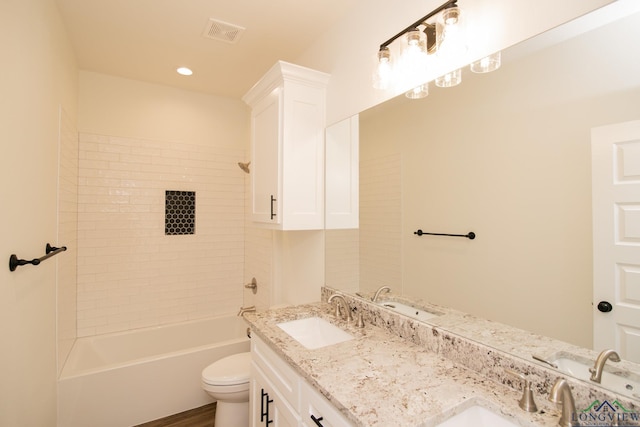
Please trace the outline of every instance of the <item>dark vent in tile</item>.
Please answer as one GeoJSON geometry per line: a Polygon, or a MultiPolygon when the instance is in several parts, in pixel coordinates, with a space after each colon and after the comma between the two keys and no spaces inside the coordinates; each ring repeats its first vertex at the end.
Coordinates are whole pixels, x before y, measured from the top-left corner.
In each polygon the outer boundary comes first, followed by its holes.
{"type": "Polygon", "coordinates": [[[183,235],[195,233],[195,192],[191,191],[171,191],[167,190],[165,196],[165,235],[183,235]]]}

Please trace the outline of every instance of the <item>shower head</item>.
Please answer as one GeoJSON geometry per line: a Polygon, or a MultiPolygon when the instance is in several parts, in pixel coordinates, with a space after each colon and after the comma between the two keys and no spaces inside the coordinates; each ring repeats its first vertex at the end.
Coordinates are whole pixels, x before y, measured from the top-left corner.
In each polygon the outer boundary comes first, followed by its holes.
{"type": "Polygon", "coordinates": [[[246,173],[250,173],[250,171],[249,166],[251,162],[250,161],[246,163],[238,162],[238,166],[246,173]]]}

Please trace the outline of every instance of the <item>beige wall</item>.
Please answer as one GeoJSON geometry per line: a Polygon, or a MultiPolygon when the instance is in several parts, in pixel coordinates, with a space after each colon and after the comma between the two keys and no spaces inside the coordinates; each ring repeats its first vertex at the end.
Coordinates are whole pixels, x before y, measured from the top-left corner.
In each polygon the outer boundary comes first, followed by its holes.
{"type": "Polygon", "coordinates": [[[402,259],[402,285],[390,284],[406,294],[587,347],[592,347],[592,290],[591,175],[590,128],[640,118],[640,65],[636,59],[602,46],[623,46],[626,39],[639,39],[639,14],[584,36],[503,66],[499,71],[486,75],[464,74],[462,85],[448,90],[433,88],[426,100],[406,102],[361,115],[361,156],[363,160],[397,152],[402,158],[402,259]],[[458,233],[477,232],[476,240],[413,236],[418,227],[431,232],[458,233]]]}
{"type": "Polygon", "coordinates": [[[0,339],[3,343],[0,358],[2,377],[0,384],[0,426],[55,426],[56,409],[56,259],[47,260],[39,266],[24,266],[11,273],[7,267],[9,257],[13,252],[21,258],[31,259],[44,255],[45,243],[57,244],[57,185],[60,108],[64,109],[73,123],[76,116],[76,71],[75,60],[53,0],[3,1],[0,6],[0,42],[3,66],[0,81],[0,118],[2,133],[2,153],[0,157],[2,184],[2,236],[0,246],[3,267],[0,271],[0,339]]]}
{"type": "Polygon", "coordinates": [[[182,142],[198,145],[236,147],[246,148],[248,144],[249,132],[248,126],[249,108],[239,100],[198,93],[165,86],[85,71],[81,71],[79,83],[79,104],[78,125],[79,131],[94,134],[165,141],[182,142]]]}

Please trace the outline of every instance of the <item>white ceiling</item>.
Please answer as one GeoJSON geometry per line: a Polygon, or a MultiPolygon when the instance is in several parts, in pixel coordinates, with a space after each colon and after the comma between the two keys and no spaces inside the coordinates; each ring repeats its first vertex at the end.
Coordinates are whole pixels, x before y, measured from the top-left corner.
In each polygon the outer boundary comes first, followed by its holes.
{"type": "Polygon", "coordinates": [[[166,85],[228,97],[240,98],[278,59],[293,62],[322,33],[329,30],[334,23],[351,8],[357,0],[174,0],[56,0],[76,54],[79,69],[166,85]],[[246,29],[235,44],[204,38],[203,32],[211,17],[246,29]],[[175,70],[181,66],[190,67],[195,73],[188,77],[178,75],[175,70]]]}

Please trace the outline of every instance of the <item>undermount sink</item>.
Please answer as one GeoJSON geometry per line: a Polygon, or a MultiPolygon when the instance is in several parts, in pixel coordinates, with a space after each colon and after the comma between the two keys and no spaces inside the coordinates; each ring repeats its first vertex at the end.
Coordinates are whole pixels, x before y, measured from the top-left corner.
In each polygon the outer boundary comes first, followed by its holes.
{"type": "MultiPolygon", "coordinates": [[[[591,382],[589,368],[594,367],[594,361],[590,361],[586,359],[561,352],[548,361],[556,365],[558,370],[575,378],[591,382]]],[[[605,388],[628,397],[636,398],[640,398],[640,379],[627,377],[622,374],[613,373],[606,370],[603,371],[600,384],[605,388]]],[[[607,362],[607,366],[615,368],[615,363],[607,362]]]]}
{"type": "Polygon", "coordinates": [[[475,405],[470,407],[462,412],[451,417],[442,423],[438,424],[438,427],[518,427],[518,424],[515,423],[492,411],[482,406],[475,405]]]}
{"type": "Polygon", "coordinates": [[[439,316],[439,314],[433,313],[411,306],[395,301],[386,300],[388,301],[380,301],[376,302],[383,307],[390,309],[400,314],[419,320],[426,320],[435,317],[439,316]]]}
{"type": "Polygon", "coordinates": [[[347,341],[353,339],[351,335],[338,327],[323,319],[318,317],[311,317],[302,319],[280,323],[276,325],[297,341],[307,349],[316,349],[347,341]]]}

